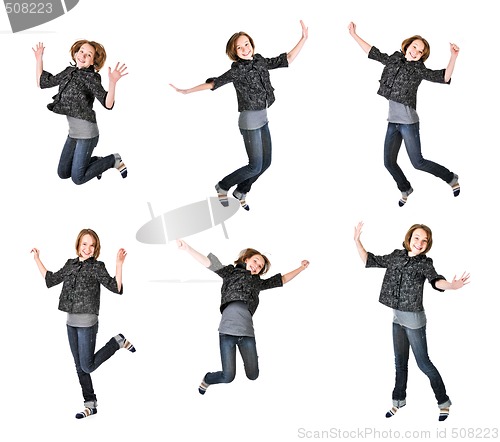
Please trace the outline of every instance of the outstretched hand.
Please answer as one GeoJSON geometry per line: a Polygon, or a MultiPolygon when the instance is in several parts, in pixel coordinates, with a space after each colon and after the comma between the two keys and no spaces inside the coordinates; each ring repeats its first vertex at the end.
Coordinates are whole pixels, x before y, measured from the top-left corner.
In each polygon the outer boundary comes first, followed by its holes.
{"type": "Polygon", "coordinates": [[[308,28],[301,19],[300,22],[302,30],[302,37],[303,39],[307,39],[308,37],[308,28]]]}
{"type": "Polygon", "coordinates": [[[470,274],[465,272],[464,272],[461,277],[457,279],[455,275],[450,283],[451,285],[451,289],[455,290],[461,288],[465,285],[469,283],[470,274]]]}
{"type": "Polygon", "coordinates": [[[117,253],[117,255],[116,260],[117,264],[123,264],[124,261],[126,257],[127,253],[124,248],[120,248],[117,253]]]}
{"type": "Polygon", "coordinates": [[[302,260],[301,262],[301,266],[304,270],[305,269],[309,266],[310,262],[307,260],[302,260]]]}
{"type": "Polygon", "coordinates": [[[109,81],[115,83],[124,76],[128,75],[128,72],[124,72],[128,69],[127,68],[125,64],[121,64],[118,62],[112,72],[111,67],[108,67],[108,71],[109,81]]]}
{"type": "Polygon", "coordinates": [[[39,249],[35,248],[33,248],[30,252],[34,254],[34,258],[35,260],[39,258],[40,254],[40,253],[39,249]]]}
{"type": "Polygon", "coordinates": [[[354,239],[357,243],[360,239],[360,235],[361,237],[362,229],[364,224],[361,220],[354,229],[354,239]]]}
{"type": "Polygon", "coordinates": [[[169,85],[178,92],[183,94],[187,94],[188,92],[188,90],[187,89],[183,89],[177,88],[177,87],[170,83],[169,85]]]}
{"type": "Polygon", "coordinates": [[[348,26],[348,30],[351,36],[356,34],[356,24],[354,22],[350,22],[348,26]]]}
{"type": "Polygon", "coordinates": [[[185,241],[181,239],[177,239],[176,241],[177,245],[180,250],[184,250],[184,251],[188,250],[188,245],[185,241]]]}
{"type": "Polygon", "coordinates": [[[36,60],[39,61],[42,59],[45,47],[44,47],[42,42],[38,42],[34,49],[33,47],[32,50],[33,50],[36,60]]]}

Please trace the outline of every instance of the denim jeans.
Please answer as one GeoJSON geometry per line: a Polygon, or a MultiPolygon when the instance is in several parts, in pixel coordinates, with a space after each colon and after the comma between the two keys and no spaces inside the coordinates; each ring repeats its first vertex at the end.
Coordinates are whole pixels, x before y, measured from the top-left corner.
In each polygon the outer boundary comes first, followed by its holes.
{"type": "Polygon", "coordinates": [[[116,338],[111,338],[95,355],[96,338],[98,330],[98,322],[94,326],[88,327],[74,327],[67,325],[67,330],[70,347],[74,360],[85,403],[85,405],[94,409],[97,405],[97,399],[94,391],[90,373],[97,369],[101,364],[107,360],[120,348],[116,338]]]}
{"type": "Polygon", "coordinates": [[[270,166],[272,159],[272,144],[268,124],[266,123],[263,127],[253,130],[249,130],[239,129],[244,139],[245,146],[249,161],[248,165],[242,167],[238,169],[224,178],[218,183],[221,188],[228,191],[232,186],[237,185],[236,190],[245,194],[250,191],[252,185],[270,166]]]}
{"type": "Polygon", "coordinates": [[[398,154],[403,140],[412,165],[417,169],[427,172],[443,180],[448,183],[452,182],[454,175],[450,170],[434,162],[424,159],[421,152],[421,147],[419,129],[419,122],[411,124],[388,123],[384,147],[384,165],[391,174],[397,184],[398,188],[401,192],[406,192],[410,190],[411,186],[406,177],[397,163],[398,154]]]}
{"type": "Polygon", "coordinates": [[[431,386],[434,392],[437,402],[440,407],[450,406],[451,402],[447,395],[444,383],[438,371],[429,358],[427,349],[426,334],[426,326],[416,329],[412,329],[393,323],[393,340],[395,359],[396,375],[395,386],[392,395],[393,401],[401,401],[405,400],[408,375],[408,370],[409,348],[411,347],[418,366],[423,373],[429,378],[431,386]]]}
{"type": "Polygon", "coordinates": [[[255,338],[246,336],[235,336],[224,334],[219,334],[220,351],[221,355],[222,371],[207,373],[204,379],[207,384],[229,383],[234,380],[236,372],[236,346],[238,348],[244,363],[245,372],[247,377],[252,380],[257,379],[259,372],[255,338]]]}
{"type": "Polygon", "coordinates": [[[98,142],[99,136],[88,139],[76,139],[68,136],[62,151],[58,167],[58,176],[63,179],[71,178],[74,183],[78,185],[83,184],[101,174],[115,165],[115,156],[112,154],[102,158],[91,155],[98,142]]]}

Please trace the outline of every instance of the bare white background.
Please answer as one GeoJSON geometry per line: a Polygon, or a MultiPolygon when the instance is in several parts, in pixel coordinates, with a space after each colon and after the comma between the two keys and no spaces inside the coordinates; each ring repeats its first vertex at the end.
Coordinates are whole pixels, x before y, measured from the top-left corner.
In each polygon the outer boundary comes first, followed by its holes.
{"type": "Polygon", "coordinates": [[[498,423],[498,290],[496,279],[498,124],[497,40],[491,2],[420,1],[408,4],[395,1],[263,1],[243,2],[187,0],[180,2],[82,0],[71,12],[49,23],[19,34],[11,34],[6,14],[0,14],[2,67],[0,71],[2,236],[0,311],[1,434],[18,441],[49,437],[53,440],[148,440],[289,441],[330,434],[329,429],[395,431],[446,431],[450,439],[453,428],[489,429],[498,423]],[[168,86],[191,87],[226,71],[231,64],[224,52],[228,37],[241,29],[253,36],[257,51],[268,57],[290,50],[300,38],[300,18],[309,26],[310,38],[290,68],[271,72],[277,102],[268,110],[274,153],[272,166],[249,193],[250,212],[239,211],[226,222],[228,241],[219,226],[186,239],[203,253],[215,252],[223,262],[230,263],[244,247],[253,246],[271,257],[271,273],[290,271],[309,258],[311,267],[283,288],[262,293],[261,305],[254,318],[261,373],[257,382],[246,380],[240,358],[234,383],[211,387],[203,397],[196,388],[205,372],[219,369],[218,335],[220,280],[177,249],[174,243],[156,247],[136,242],[135,232],[150,219],[148,201],[157,215],[214,195],[214,182],[247,161],[237,125],[237,105],[233,86],[183,97],[168,86]],[[431,254],[437,270],[449,279],[465,270],[471,272],[471,284],[457,292],[437,293],[427,284],[425,295],[430,356],[442,374],[453,404],[448,421],[437,423],[438,410],[429,384],[411,357],[407,407],[389,421],[383,417],[390,404],[394,376],[390,310],[377,302],[384,270],[364,270],[352,240],[353,226],[360,220],[366,221],[362,238],[368,250],[381,254],[399,247],[409,226],[419,221],[433,228],[435,243],[431,254]],[[124,294],[121,298],[103,289],[98,345],[121,331],[137,346],[137,353],[119,352],[92,376],[100,404],[98,415],[80,422],[72,417],[83,405],[65,332],[65,314],[56,309],[60,287],[47,290],[29,251],[37,246],[47,268],[57,271],[74,252],[74,239],[82,227],[95,228],[102,240],[102,258],[113,275],[116,252],[122,246],[129,252],[124,267],[124,294]],[[80,187],[58,178],[55,170],[67,131],[66,119],[45,109],[56,89],[39,91],[35,83],[35,61],[31,48],[41,40],[45,46],[44,68],[55,74],[68,66],[70,45],[80,37],[103,42],[109,57],[101,76],[107,89],[107,67],[125,61],[131,73],[118,82],[114,111],[95,105],[101,136],[95,154],[121,153],[130,171],[125,181],[113,170],[80,187]],[[413,170],[403,149],[399,160],[415,190],[404,209],[397,206],[399,193],[382,160],[388,102],[376,94],[382,66],[368,59],[346,30],[350,20],[357,22],[359,35],[385,52],[397,51],[403,39],[419,32],[431,43],[430,69],[448,65],[450,41],[461,47],[451,86],[422,83],[418,97],[423,154],[459,173],[463,194],[454,199],[448,186],[433,176],[413,170]],[[206,282],[171,282],[198,279],[206,282]]]}

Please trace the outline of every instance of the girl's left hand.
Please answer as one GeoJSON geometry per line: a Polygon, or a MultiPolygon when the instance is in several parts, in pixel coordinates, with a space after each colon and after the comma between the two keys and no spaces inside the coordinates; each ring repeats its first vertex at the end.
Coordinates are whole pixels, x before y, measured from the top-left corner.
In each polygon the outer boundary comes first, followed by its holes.
{"type": "Polygon", "coordinates": [[[124,248],[120,248],[117,254],[117,259],[116,257],[117,263],[123,264],[124,261],[127,254],[127,253],[124,248]]]}
{"type": "Polygon", "coordinates": [[[306,269],[309,265],[309,261],[307,260],[303,260],[301,263],[301,267],[304,269],[306,269]]]}
{"type": "Polygon", "coordinates": [[[465,272],[464,272],[460,278],[458,279],[456,278],[456,274],[453,278],[453,279],[450,284],[452,289],[458,289],[469,283],[470,274],[465,272]]]}
{"type": "Polygon", "coordinates": [[[307,39],[308,37],[308,26],[307,28],[302,20],[300,20],[300,22],[302,29],[302,37],[303,39],[307,39]]]}
{"type": "Polygon", "coordinates": [[[108,67],[108,73],[109,79],[110,81],[115,83],[121,78],[126,75],[128,75],[128,72],[125,72],[127,68],[125,64],[121,64],[118,62],[112,72],[111,67],[108,67]]]}
{"type": "Polygon", "coordinates": [[[459,47],[455,44],[454,43],[450,43],[450,51],[453,57],[454,56],[457,57],[460,50],[459,47]]]}

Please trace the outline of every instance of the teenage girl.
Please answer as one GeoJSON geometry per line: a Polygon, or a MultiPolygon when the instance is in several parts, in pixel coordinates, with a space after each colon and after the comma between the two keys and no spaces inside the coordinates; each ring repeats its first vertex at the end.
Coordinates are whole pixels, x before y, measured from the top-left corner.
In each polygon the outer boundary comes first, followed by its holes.
{"type": "Polygon", "coordinates": [[[426,331],[426,319],[423,303],[423,295],[424,283],[427,278],[433,288],[439,291],[460,289],[469,282],[469,275],[464,272],[460,278],[453,277],[450,283],[443,276],[438,274],[434,268],[432,259],[426,256],[432,245],[432,231],[424,224],[414,224],[407,232],[403,243],[404,249],[396,249],[390,255],[378,256],[366,251],[360,240],[363,225],[361,221],[354,229],[354,239],[361,259],[367,268],[372,267],[386,268],[379,299],[381,303],[393,309],[393,339],[396,373],[395,385],[392,395],[393,407],[386,414],[387,418],[391,417],[406,404],[406,388],[407,384],[409,351],[411,347],[419,368],[429,379],[440,410],[439,421],[445,420],[448,416],[451,403],[440,374],[429,358],[427,350],[426,331]]]}
{"type": "Polygon", "coordinates": [[[58,114],[66,115],[69,126],[69,133],[62,151],[58,167],[58,176],[63,179],[71,178],[75,184],[83,184],[95,177],[99,179],[106,170],[116,168],[124,179],[127,175],[127,169],[119,154],[115,153],[104,157],[92,156],[93,151],[98,142],[99,134],[93,103],[95,98],[108,110],[114,107],[116,83],[127,74],[125,65],[117,63],[114,69],[108,68],[109,84],[108,93],[102,86],[99,71],[104,65],[106,58],[105,48],[97,42],[85,40],[78,40],[70,47],[70,54],[75,64],[70,66],[55,76],[43,69],[43,58],[44,48],[43,43],[39,43],[33,49],[36,60],[36,73],[37,85],[41,88],[47,88],[59,86],[59,91],[53,98],[53,102],[48,105],[48,109],[58,114]]]}
{"type": "Polygon", "coordinates": [[[350,34],[363,50],[367,53],[369,58],[380,62],[385,66],[382,73],[378,93],[389,100],[388,126],[384,146],[384,165],[391,174],[402,194],[399,204],[402,208],[413,189],[397,162],[398,155],[403,139],[412,165],[417,169],[430,173],[446,182],[452,187],[453,195],[458,196],[460,192],[460,188],[457,175],[441,165],[423,158],[421,151],[419,128],[419,117],[416,110],[417,96],[417,90],[422,80],[446,84],[450,83],[459,49],[457,45],[450,43],[451,56],[447,68],[439,70],[432,70],[425,67],[424,62],[430,54],[430,45],[425,39],[418,35],[405,39],[402,43],[401,50],[389,55],[380,52],[378,48],[369,44],[359,37],[356,32],[356,25],[351,22],[348,27],[350,34]]]}
{"type": "Polygon", "coordinates": [[[265,171],[271,165],[272,153],[272,148],[267,115],[267,108],[273,104],[275,98],[270,80],[269,70],[278,68],[287,67],[294,60],[301,50],[308,37],[308,29],[301,20],[302,35],[298,43],[290,52],[282,54],[274,58],[265,58],[255,52],[255,45],[253,40],[246,32],[239,32],[232,35],[226,46],[226,53],[233,62],[229,71],[218,77],[210,78],[204,83],[189,89],[180,89],[171,85],[176,91],[185,94],[209,89],[214,90],[228,83],[232,83],[236,90],[238,104],[239,118],[238,122],[240,131],[243,137],[249,161],[247,165],[240,168],[225,177],[215,185],[220,202],[224,206],[228,205],[227,195],[230,187],[237,186],[232,195],[238,199],[245,210],[250,210],[246,200],[246,194],[250,191],[253,184],[265,171]]]}
{"type": "Polygon", "coordinates": [[[84,418],[97,413],[97,401],[90,374],[113,355],[119,348],[125,348],[132,352],[136,351],[134,346],[120,333],[109,340],[104,347],[95,353],[96,337],[98,330],[98,318],[100,302],[100,285],[117,294],[123,294],[122,277],[122,267],[127,253],[123,248],[118,251],[116,261],[116,277],[111,277],[108,273],[103,262],[97,261],[100,251],[100,239],[92,229],[83,229],[78,235],[75,246],[77,257],[69,259],[62,269],[54,273],[47,270],[40,259],[40,251],[35,248],[31,249],[37,266],[48,288],[58,284],[63,283],[62,291],[59,300],[59,309],[67,313],[67,329],[68,337],[84,399],[84,410],[76,414],[76,419],[84,418]]]}
{"type": "Polygon", "coordinates": [[[183,240],[178,240],[177,244],[180,249],[186,251],[201,264],[214,272],[223,279],[220,309],[222,314],[219,329],[219,339],[222,367],[222,371],[210,372],[205,375],[199,387],[199,393],[204,394],[209,386],[213,384],[232,382],[235,376],[236,366],[236,346],[238,348],[244,363],[246,375],[251,380],[257,379],[259,372],[255,338],[252,318],[259,304],[259,295],[260,291],[283,286],[308,267],[309,261],[303,260],[298,268],[284,275],[278,274],[266,279],[260,279],[270,268],[270,263],[267,257],[256,250],[248,248],[242,251],[234,264],[225,266],[221,264],[217,257],[212,254],[206,256],[193,249],[183,240]]]}

